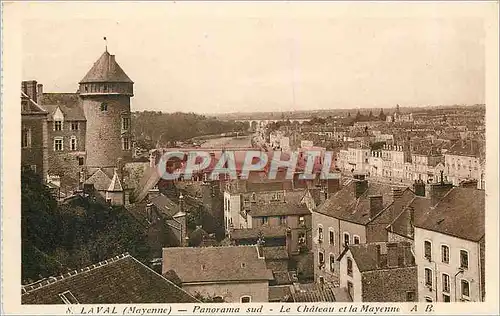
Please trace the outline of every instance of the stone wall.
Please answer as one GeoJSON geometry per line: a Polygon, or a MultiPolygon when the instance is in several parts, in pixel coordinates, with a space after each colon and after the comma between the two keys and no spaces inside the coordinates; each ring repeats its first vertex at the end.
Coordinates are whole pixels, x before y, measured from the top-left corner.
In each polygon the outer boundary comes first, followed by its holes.
{"type": "Polygon", "coordinates": [[[94,167],[114,167],[120,157],[126,162],[131,160],[132,154],[132,138],[130,134],[130,125],[128,130],[122,130],[122,117],[130,117],[130,97],[121,95],[95,95],[93,96],[83,96],[83,108],[85,116],[87,120],[87,129],[85,146],[87,153],[87,166],[91,168],[94,167]],[[129,150],[122,150],[122,135],[128,135],[130,142],[129,150]],[[107,111],[101,111],[101,106],[104,102],[107,107],[107,111]]]}

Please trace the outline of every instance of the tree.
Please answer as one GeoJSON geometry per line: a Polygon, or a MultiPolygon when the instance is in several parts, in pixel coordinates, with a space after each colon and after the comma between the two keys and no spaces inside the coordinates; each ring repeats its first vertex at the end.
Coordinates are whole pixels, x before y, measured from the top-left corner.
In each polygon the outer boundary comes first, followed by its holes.
{"type": "Polygon", "coordinates": [[[146,262],[150,259],[151,253],[143,226],[126,210],[121,207],[110,207],[96,203],[86,198],[77,199],[72,203],[59,206],[49,190],[38,176],[30,171],[21,173],[21,180],[22,276],[23,281],[35,280],[84,267],[123,253],[128,252],[139,260],[146,262]]]}

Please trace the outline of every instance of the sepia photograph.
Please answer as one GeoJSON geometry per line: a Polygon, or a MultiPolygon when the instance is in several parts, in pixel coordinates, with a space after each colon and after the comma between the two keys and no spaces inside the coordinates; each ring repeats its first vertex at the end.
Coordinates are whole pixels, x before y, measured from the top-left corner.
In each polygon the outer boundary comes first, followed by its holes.
{"type": "Polygon", "coordinates": [[[3,142],[10,128],[15,139],[2,146],[2,258],[13,261],[2,267],[2,295],[9,292],[18,313],[50,311],[55,314],[133,314],[140,315],[342,313],[388,314],[429,313],[469,313],[490,302],[487,312],[498,313],[498,161],[498,2],[401,3],[297,2],[49,2],[3,3],[6,29],[2,46],[18,69],[3,58],[3,92],[15,96],[3,105],[3,142]]]}

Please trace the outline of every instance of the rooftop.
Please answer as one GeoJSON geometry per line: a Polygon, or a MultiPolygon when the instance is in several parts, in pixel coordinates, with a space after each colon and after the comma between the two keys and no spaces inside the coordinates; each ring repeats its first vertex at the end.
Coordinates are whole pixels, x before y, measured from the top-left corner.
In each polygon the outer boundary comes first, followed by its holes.
{"type": "Polygon", "coordinates": [[[181,247],[163,248],[163,271],[174,270],[182,281],[184,283],[212,282],[216,282],[239,281],[237,282],[259,281],[266,282],[273,279],[272,272],[266,268],[265,259],[258,257],[258,251],[256,246],[228,246],[224,247],[205,247],[195,248],[181,247]]]}
{"type": "Polygon", "coordinates": [[[64,116],[64,119],[68,121],[86,121],[86,117],[85,117],[81,103],[81,100],[78,93],[43,93],[41,102],[46,109],[49,113],[48,120],[51,121],[53,120],[53,116],[59,107],[64,116]]]}
{"type": "Polygon", "coordinates": [[[115,59],[115,56],[110,54],[106,51],[105,51],[98,60],[97,60],[89,71],[81,81],[80,83],[103,82],[133,83],[132,81],[118,64],[115,59]]]}
{"type": "Polygon", "coordinates": [[[358,198],[355,197],[355,189],[358,182],[353,180],[319,206],[316,210],[316,212],[332,217],[351,222],[363,225],[367,224],[374,219],[370,217],[370,201],[369,196],[374,195],[382,195],[383,199],[383,205],[382,210],[385,210],[393,202],[392,189],[395,188],[403,189],[403,196],[407,195],[408,188],[389,184],[370,182],[368,182],[368,187],[364,193],[358,198]]]}
{"type": "Polygon", "coordinates": [[[485,235],[485,192],[482,190],[458,187],[454,187],[440,200],[434,208],[428,208],[415,210],[415,222],[414,226],[467,240],[478,241],[485,235]],[[417,213],[422,215],[417,216],[417,213]]]}
{"type": "Polygon", "coordinates": [[[58,277],[52,277],[32,285],[23,286],[21,300],[23,304],[64,304],[62,295],[72,303],[81,304],[120,304],[143,303],[194,303],[198,302],[195,298],[162,276],[158,274],[128,254],[124,254],[90,266],[58,277]]]}
{"type": "MultiPolygon", "coordinates": [[[[347,249],[349,250],[360,272],[364,272],[378,270],[384,270],[392,268],[396,268],[415,267],[415,261],[411,249],[411,244],[402,242],[398,243],[392,243],[392,244],[397,245],[397,254],[401,256],[397,263],[397,266],[393,267],[388,266],[387,254],[389,250],[387,246],[391,243],[379,242],[378,243],[358,244],[349,245],[347,249]],[[379,246],[381,252],[379,256],[379,246]],[[404,260],[402,260],[404,254],[404,260]]],[[[345,249],[339,259],[339,260],[349,252],[345,249]]]]}

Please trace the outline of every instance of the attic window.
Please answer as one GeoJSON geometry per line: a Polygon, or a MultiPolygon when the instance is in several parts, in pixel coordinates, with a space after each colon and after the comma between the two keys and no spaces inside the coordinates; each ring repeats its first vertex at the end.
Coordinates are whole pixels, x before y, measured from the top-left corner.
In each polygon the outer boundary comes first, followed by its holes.
{"type": "Polygon", "coordinates": [[[243,268],[247,265],[243,262],[241,264],[242,269],[243,268]]]}
{"type": "Polygon", "coordinates": [[[203,270],[205,270],[205,265],[203,263],[201,266],[202,271],[203,270]]]}
{"type": "Polygon", "coordinates": [[[60,293],[59,296],[65,304],[79,304],[78,300],[76,298],[71,292],[72,291],[65,291],[67,292],[60,293]]]}

